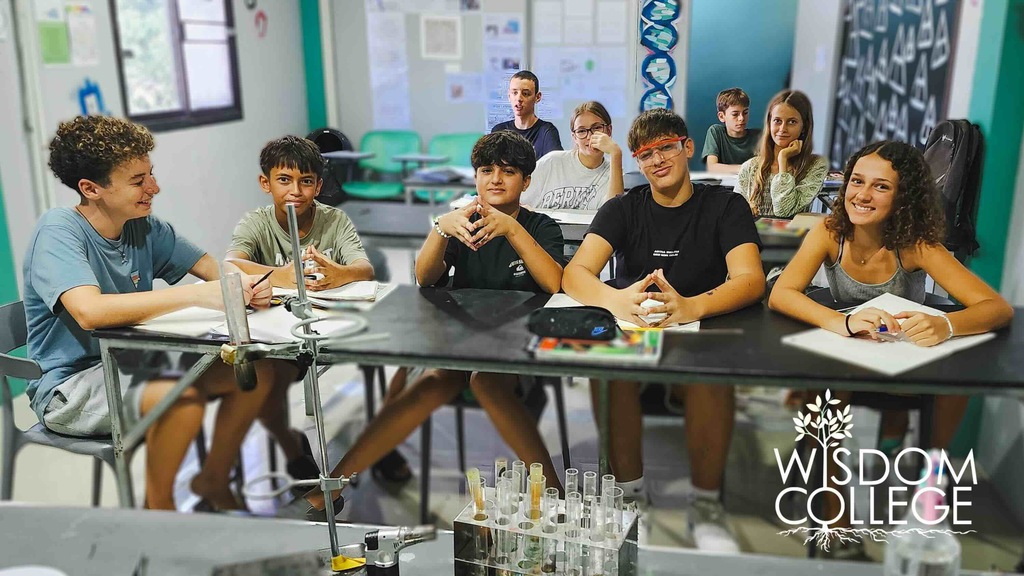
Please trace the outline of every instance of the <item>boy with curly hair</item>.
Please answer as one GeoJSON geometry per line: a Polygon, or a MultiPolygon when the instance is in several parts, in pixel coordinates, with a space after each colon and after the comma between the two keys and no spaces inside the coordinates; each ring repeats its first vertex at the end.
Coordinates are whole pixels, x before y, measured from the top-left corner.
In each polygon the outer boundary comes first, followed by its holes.
{"type": "MultiPolygon", "coordinates": [[[[177,233],[171,225],[152,215],[153,201],[159,192],[149,155],[154,146],[153,136],[142,126],[108,116],[81,116],[60,125],[50,145],[49,167],[60,181],[79,194],[79,203],[74,208],[54,208],[38,220],[24,260],[24,301],[28,330],[28,354],[42,367],[42,377],[29,383],[27,392],[37,417],[50,430],[70,436],[110,435],[111,426],[98,342],[89,332],[96,329],[133,325],[192,305],[219,310],[224,307],[219,282],[191,284],[153,291],[153,279],[160,278],[173,285],[189,273],[204,280],[218,280],[220,273],[216,260],[177,233]]],[[[214,509],[241,508],[228,486],[228,478],[242,440],[270,390],[267,363],[257,364],[258,383],[254,391],[242,392],[236,384],[231,367],[217,362],[146,431],[146,507],[174,509],[173,491],[175,475],[188,448],[202,426],[204,407],[210,397],[222,399],[208,460],[191,484],[192,490],[214,509]]],[[[131,385],[123,387],[125,420],[128,429],[157,405],[176,383],[160,374],[162,369],[145,363],[133,367],[122,361],[123,369],[132,369],[131,385]]],[[[241,276],[247,304],[262,308],[268,305],[272,289],[266,281],[257,285],[258,276],[241,276]]]]}

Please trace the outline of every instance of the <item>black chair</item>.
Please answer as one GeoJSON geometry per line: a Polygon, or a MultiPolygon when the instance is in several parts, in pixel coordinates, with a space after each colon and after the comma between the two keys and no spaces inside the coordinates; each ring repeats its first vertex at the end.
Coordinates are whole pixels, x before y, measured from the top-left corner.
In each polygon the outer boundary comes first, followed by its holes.
{"type": "MultiPolygon", "coordinates": [[[[351,179],[352,163],[325,158],[325,168],[323,176],[323,185],[318,200],[323,203],[335,206],[341,203],[348,198],[342,186],[351,179]]],[[[305,138],[315,143],[322,153],[338,151],[350,151],[354,149],[349,139],[341,132],[331,128],[320,128],[309,133],[305,138]]]]}

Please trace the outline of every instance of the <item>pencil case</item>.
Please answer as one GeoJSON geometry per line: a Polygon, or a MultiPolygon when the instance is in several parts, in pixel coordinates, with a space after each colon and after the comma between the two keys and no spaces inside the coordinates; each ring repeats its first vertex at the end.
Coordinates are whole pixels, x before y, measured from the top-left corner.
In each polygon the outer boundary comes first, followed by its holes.
{"type": "Polygon", "coordinates": [[[530,314],[527,327],[533,333],[542,337],[597,340],[612,340],[616,333],[616,321],[612,313],[605,309],[592,306],[581,306],[579,307],[553,308],[543,308],[535,310],[530,314]]]}

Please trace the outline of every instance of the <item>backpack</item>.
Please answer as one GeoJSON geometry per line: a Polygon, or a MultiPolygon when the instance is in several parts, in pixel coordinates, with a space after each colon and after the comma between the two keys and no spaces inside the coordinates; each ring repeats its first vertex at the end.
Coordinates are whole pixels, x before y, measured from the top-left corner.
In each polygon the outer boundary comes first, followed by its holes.
{"type": "Polygon", "coordinates": [[[924,154],[941,196],[946,219],[946,238],[944,245],[962,261],[974,254],[979,247],[976,237],[975,221],[983,150],[983,139],[979,127],[967,120],[943,120],[931,131],[925,147],[924,154]]]}
{"type": "MultiPolygon", "coordinates": [[[[325,164],[322,188],[317,200],[325,204],[336,206],[348,198],[343,188],[351,168],[347,163],[325,158],[325,164]]],[[[337,151],[351,151],[353,148],[348,138],[342,132],[329,128],[320,128],[308,134],[306,138],[315,143],[322,153],[337,151]]]]}

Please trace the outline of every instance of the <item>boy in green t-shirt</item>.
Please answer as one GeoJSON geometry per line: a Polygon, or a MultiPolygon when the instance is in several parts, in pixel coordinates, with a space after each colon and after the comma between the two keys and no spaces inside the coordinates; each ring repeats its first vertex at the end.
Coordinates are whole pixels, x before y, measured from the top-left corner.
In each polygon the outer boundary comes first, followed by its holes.
{"type": "MultiPolygon", "coordinates": [[[[249,274],[264,274],[271,272],[270,280],[275,287],[295,287],[290,235],[288,230],[287,205],[295,207],[306,277],[305,288],[316,291],[334,288],[359,280],[373,280],[374,273],[353,223],[342,210],[315,201],[321,189],[324,161],[317,146],[308,140],[294,136],[286,136],[267,143],[261,151],[259,185],[271,197],[274,204],[250,211],[240,220],[234,231],[225,259],[249,274]]],[[[288,461],[287,470],[295,479],[317,478],[319,474],[306,435],[289,427],[286,396],[288,385],[300,377],[293,363],[280,362],[275,365],[278,378],[258,419],[280,445],[288,461]]]]}
{"type": "Polygon", "coordinates": [[[718,118],[721,124],[714,124],[708,129],[702,153],[702,158],[706,164],[708,171],[737,174],[742,164],[756,154],[760,130],[747,128],[750,102],[749,96],[740,88],[730,88],[719,93],[716,101],[718,118]]]}

